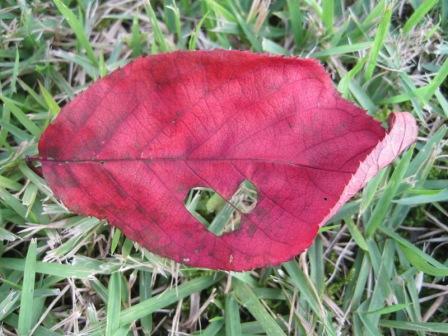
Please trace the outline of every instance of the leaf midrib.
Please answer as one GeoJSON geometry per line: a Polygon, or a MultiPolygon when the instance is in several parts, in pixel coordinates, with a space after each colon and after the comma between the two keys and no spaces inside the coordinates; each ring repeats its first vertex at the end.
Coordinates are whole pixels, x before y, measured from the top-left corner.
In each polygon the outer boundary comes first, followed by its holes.
{"type": "Polygon", "coordinates": [[[64,159],[42,158],[36,159],[41,162],[69,164],[75,164],[92,163],[103,164],[113,162],[131,162],[135,161],[148,162],[170,161],[174,162],[178,161],[197,162],[207,162],[246,161],[258,163],[265,163],[279,165],[285,165],[298,168],[310,169],[331,172],[349,174],[353,174],[356,172],[351,170],[346,170],[326,168],[295,162],[291,162],[279,160],[275,160],[252,158],[201,158],[159,157],[152,158],[118,158],[96,159],[64,159]]]}

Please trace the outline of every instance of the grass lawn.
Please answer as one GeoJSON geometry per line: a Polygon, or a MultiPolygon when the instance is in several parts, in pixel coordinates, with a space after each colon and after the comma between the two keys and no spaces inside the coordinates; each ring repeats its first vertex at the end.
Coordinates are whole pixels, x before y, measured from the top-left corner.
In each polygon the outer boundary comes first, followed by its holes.
{"type": "MultiPolygon", "coordinates": [[[[346,1],[314,0],[167,0],[163,1],[125,0],[100,1],[80,0],[27,1],[0,0],[0,327],[2,335],[348,335],[430,335],[448,332],[448,158],[446,150],[448,107],[448,0],[346,1]],[[317,58],[324,64],[342,95],[360,105],[378,120],[385,121],[392,111],[411,111],[419,125],[419,142],[392,165],[382,171],[323,228],[309,251],[280,266],[243,273],[221,272],[186,267],[148,252],[100,220],[71,213],[55,198],[38,171],[39,162],[26,162],[26,157],[37,155],[37,143],[41,134],[63,105],[95,80],[141,55],[181,49],[209,49],[213,48],[237,49],[317,58]]],[[[199,203],[208,201],[212,195],[204,194],[199,203]]]]}

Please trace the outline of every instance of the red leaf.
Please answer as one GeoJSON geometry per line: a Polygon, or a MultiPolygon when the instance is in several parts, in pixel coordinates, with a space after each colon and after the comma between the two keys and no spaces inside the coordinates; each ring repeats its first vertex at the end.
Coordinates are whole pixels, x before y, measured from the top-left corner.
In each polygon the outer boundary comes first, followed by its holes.
{"type": "Polygon", "coordinates": [[[123,230],[126,235],[151,251],[190,265],[216,269],[243,270],[281,263],[305,250],[312,242],[320,226],[372,177],[415,141],[417,130],[415,121],[409,113],[394,113],[389,133],[362,110],[340,97],[322,67],[315,60],[272,56],[234,51],[199,51],[195,52],[178,52],[141,58],[95,83],[65,107],[52,125],[48,127],[39,144],[44,176],[57,196],[73,211],[102,218],[123,230]],[[258,189],[258,204],[250,214],[244,215],[239,229],[219,237],[212,234],[186,210],[183,201],[191,188],[201,186],[212,188],[228,200],[245,178],[251,181],[258,189]]]}

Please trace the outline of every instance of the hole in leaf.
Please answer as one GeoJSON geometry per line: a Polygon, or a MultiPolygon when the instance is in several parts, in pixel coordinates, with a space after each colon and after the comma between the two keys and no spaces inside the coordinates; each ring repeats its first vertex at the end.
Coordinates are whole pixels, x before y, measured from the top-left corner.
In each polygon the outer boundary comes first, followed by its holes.
{"type": "Polygon", "coordinates": [[[218,236],[235,231],[240,227],[241,219],[244,214],[249,214],[256,206],[258,195],[255,185],[248,180],[244,180],[228,202],[212,189],[201,187],[197,187],[190,189],[185,200],[185,206],[189,212],[211,232],[218,236]]]}

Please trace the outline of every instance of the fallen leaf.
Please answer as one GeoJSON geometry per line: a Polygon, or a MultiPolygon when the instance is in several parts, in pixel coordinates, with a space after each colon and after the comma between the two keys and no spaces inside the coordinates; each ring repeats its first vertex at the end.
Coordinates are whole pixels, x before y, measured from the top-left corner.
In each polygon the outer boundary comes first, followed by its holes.
{"type": "Polygon", "coordinates": [[[213,51],[177,52],[140,58],[95,83],[64,107],[56,119],[46,130],[39,143],[43,173],[54,193],[74,212],[104,218],[150,251],[193,266],[229,270],[243,270],[278,264],[291,258],[309,247],[320,226],[377,173],[415,141],[417,132],[415,120],[409,113],[393,113],[388,133],[364,111],[340,97],[321,65],[312,59],[271,56],[246,52],[217,50],[213,51]],[[258,193],[258,202],[250,214],[243,214],[240,228],[219,237],[210,232],[188,212],[183,201],[192,187],[210,187],[228,201],[244,179],[254,184],[258,193]]]}

